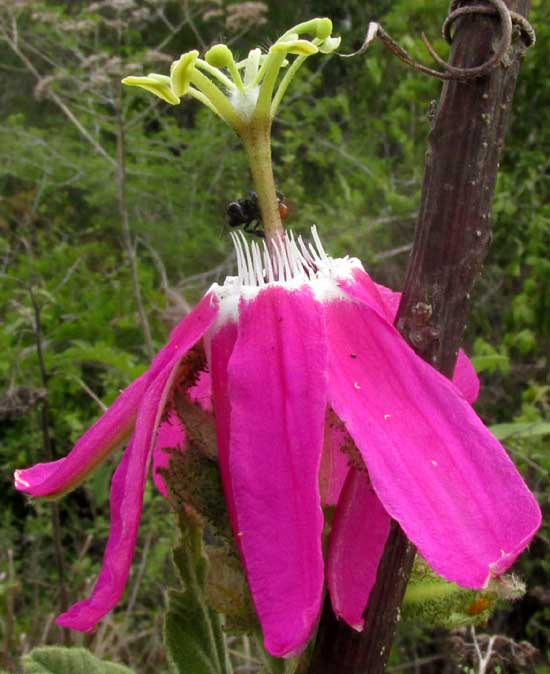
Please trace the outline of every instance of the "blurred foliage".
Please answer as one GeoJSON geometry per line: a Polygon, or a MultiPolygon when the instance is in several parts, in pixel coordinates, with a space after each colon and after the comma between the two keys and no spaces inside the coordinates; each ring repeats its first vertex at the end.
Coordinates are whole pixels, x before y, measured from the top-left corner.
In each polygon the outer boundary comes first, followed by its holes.
{"type": "MultiPolygon", "coordinates": [[[[167,585],[176,584],[169,553],[175,540],[175,527],[165,502],[151,489],[147,494],[138,550],[123,604],[91,635],[65,635],[54,624],[64,584],[71,600],[84,597],[94,583],[107,533],[110,461],[84,485],[59,503],[64,582],[52,543],[52,505],[29,502],[10,487],[12,470],[44,459],[43,395],[49,408],[48,430],[55,457],[63,456],[86,427],[147,364],[145,342],[122,228],[126,210],[144,310],[157,347],[163,343],[167,330],[208,285],[234,267],[224,223],[225,204],[251,189],[244,156],[231,132],[191,100],[173,108],[132,91],[120,92],[120,76],[151,69],[161,72],[182,50],[204,48],[222,36],[241,54],[257,44],[266,44],[290,25],[313,15],[330,15],[348,53],[361,45],[368,21],[377,18],[416,58],[427,60],[419,32],[436,36],[447,8],[447,0],[323,0],[316,2],[227,3],[223,0],[0,0],[0,96],[3,114],[0,124],[0,433],[2,448],[0,615],[0,665],[12,672],[35,645],[67,643],[86,646],[95,656],[121,662],[140,674],[169,672],[161,642],[167,585]],[[39,367],[37,342],[44,353],[45,378],[39,367]]],[[[377,44],[366,57],[318,59],[302,73],[280,111],[273,142],[276,179],[290,207],[289,225],[300,232],[317,222],[329,252],[361,257],[379,282],[400,288],[420,196],[430,101],[438,97],[441,84],[404,67],[377,44]]],[[[550,78],[547,67],[550,26],[543,0],[534,0],[531,17],[540,45],[528,53],[519,79],[513,116],[495,195],[493,243],[476,291],[466,340],[484,383],[477,409],[497,429],[548,515],[550,388],[547,357],[550,352],[550,78]]],[[[546,524],[516,567],[528,586],[524,599],[495,612],[488,629],[515,641],[527,640],[539,650],[537,674],[548,674],[550,657],[550,528],[546,524]]],[[[447,633],[430,630],[417,622],[402,626],[390,665],[422,661],[422,673],[462,671],[447,656],[447,633]]],[[[241,667],[255,663],[249,642],[240,638],[231,645],[241,667]]],[[[502,671],[523,672],[523,666],[508,663],[502,671]]]]}
{"type": "Polygon", "coordinates": [[[23,658],[23,668],[24,674],[133,674],[129,668],[120,665],[100,660],[84,649],[76,648],[43,647],[34,649],[31,653],[23,658]]]}

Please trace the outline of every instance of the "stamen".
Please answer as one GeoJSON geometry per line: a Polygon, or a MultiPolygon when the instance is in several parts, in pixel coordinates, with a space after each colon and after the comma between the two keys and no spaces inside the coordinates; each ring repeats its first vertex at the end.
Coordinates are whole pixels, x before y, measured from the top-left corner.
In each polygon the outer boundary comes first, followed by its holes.
{"type": "Polygon", "coordinates": [[[325,263],[329,262],[329,258],[324,249],[317,231],[316,225],[312,225],[311,230],[312,236],[316,245],[321,258],[325,263]]]}
{"type": "Polygon", "coordinates": [[[284,281],[286,282],[290,281],[292,277],[292,273],[290,267],[287,253],[283,237],[279,236],[277,240],[273,242],[279,247],[281,254],[282,261],[284,270],[284,281]]]}
{"type": "Polygon", "coordinates": [[[301,236],[296,237],[292,231],[287,231],[284,235],[271,240],[271,250],[264,239],[261,244],[255,241],[248,242],[242,231],[229,233],[235,248],[238,271],[237,281],[241,284],[262,289],[266,284],[281,283],[299,285],[306,282],[324,278],[334,278],[335,274],[341,275],[341,261],[333,259],[325,252],[315,226],[312,230],[313,243],[305,242],[301,236]]]}
{"type": "Polygon", "coordinates": [[[229,232],[234,246],[237,259],[238,280],[241,285],[245,282],[243,265],[244,257],[240,240],[234,232],[229,232]]]}
{"type": "Polygon", "coordinates": [[[246,263],[247,267],[248,285],[255,286],[254,279],[254,269],[251,257],[250,250],[248,243],[243,233],[239,230],[245,253],[246,257],[246,263]]]}
{"type": "Polygon", "coordinates": [[[267,277],[267,283],[274,283],[274,274],[271,255],[270,255],[266,244],[265,239],[262,241],[263,245],[263,256],[265,264],[267,277]]]}
{"type": "Polygon", "coordinates": [[[273,244],[273,248],[276,258],[272,261],[276,263],[275,276],[276,281],[284,281],[284,269],[281,252],[278,245],[274,239],[273,244]]]}
{"type": "Polygon", "coordinates": [[[252,242],[252,255],[254,266],[256,284],[261,287],[265,286],[264,273],[262,262],[262,258],[259,246],[256,242],[252,242]]]}

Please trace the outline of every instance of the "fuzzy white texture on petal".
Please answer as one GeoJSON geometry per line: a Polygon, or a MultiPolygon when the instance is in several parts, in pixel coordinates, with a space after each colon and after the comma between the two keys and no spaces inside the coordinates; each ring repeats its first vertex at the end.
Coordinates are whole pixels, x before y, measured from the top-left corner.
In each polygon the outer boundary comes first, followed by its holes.
{"type": "Polygon", "coordinates": [[[240,300],[253,301],[263,289],[270,286],[279,286],[291,291],[308,286],[317,301],[325,302],[337,299],[349,299],[338,283],[342,281],[353,281],[353,271],[363,266],[357,258],[333,258],[327,255],[319,238],[316,227],[311,228],[313,242],[305,242],[300,235],[297,240],[292,232],[287,232],[285,236],[273,242],[273,252],[269,251],[265,241],[260,245],[254,241],[249,243],[241,232],[231,234],[237,258],[237,276],[227,277],[223,285],[213,284],[210,291],[217,296],[220,304],[219,315],[211,331],[216,332],[218,328],[229,322],[237,322],[239,315],[240,300]]]}

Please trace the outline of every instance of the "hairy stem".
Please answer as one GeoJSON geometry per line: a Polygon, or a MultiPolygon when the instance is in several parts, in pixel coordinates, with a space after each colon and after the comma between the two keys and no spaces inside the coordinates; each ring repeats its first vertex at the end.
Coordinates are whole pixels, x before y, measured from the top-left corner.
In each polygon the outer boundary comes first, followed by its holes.
{"type": "Polygon", "coordinates": [[[270,123],[264,123],[256,122],[245,129],[241,135],[247,154],[254,184],[257,195],[263,222],[266,240],[269,242],[282,236],[284,232],[280,215],[272,167],[270,136],[270,123]]]}

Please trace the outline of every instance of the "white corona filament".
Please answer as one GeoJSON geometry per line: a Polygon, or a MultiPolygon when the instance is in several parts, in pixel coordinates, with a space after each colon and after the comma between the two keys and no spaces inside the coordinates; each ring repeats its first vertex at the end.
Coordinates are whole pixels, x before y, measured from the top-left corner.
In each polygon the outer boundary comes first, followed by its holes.
{"type": "Polygon", "coordinates": [[[260,288],[268,284],[279,283],[305,282],[318,278],[330,278],[337,272],[335,261],[326,254],[315,226],[311,230],[312,242],[305,242],[300,235],[296,240],[293,232],[289,231],[273,240],[270,252],[264,240],[261,245],[254,241],[249,243],[241,231],[230,233],[235,249],[237,261],[238,274],[237,278],[239,285],[249,286],[260,288]]]}

